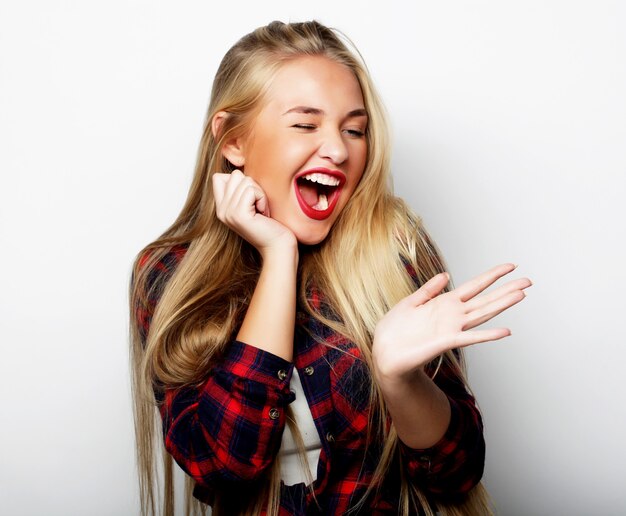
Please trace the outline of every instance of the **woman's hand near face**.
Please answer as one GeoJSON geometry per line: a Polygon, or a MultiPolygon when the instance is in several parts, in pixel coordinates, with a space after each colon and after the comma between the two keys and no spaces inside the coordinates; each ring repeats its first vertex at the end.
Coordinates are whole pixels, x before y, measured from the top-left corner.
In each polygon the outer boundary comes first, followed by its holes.
{"type": "Polygon", "coordinates": [[[515,269],[513,264],[504,264],[495,267],[449,292],[440,294],[450,279],[447,273],[438,274],[425,283],[422,287],[396,304],[379,322],[375,331],[373,350],[374,363],[378,380],[393,379],[398,382],[406,379],[433,359],[447,350],[502,338],[511,334],[508,328],[472,330],[524,299],[526,293],[522,291],[533,283],[527,278],[513,280],[484,295],[478,295],[499,279],[515,269]]]}
{"type": "Polygon", "coordinates": [[[231,174],[217,173],[213,174],[213,187],[217,218],[256,248],[264,258],[268,253],[276,250],[297,248],[297,240],[292,232],[288,228],[271,218],[267,197],[258,183],[238,170],[234,170],[231,174]]]}
{"type": "Polygon", "coordinates": [[[213,177],[213,186],[217,218],[256,248],[261,255],[263,261],[256,286],[236,339],[240,341],[291,361],[293,356],[293,345],[298,254],[297,239],[290,230],[270,216],[267,198],[258,183],[237,169],[230,174],[215,173],[213,177]]]}

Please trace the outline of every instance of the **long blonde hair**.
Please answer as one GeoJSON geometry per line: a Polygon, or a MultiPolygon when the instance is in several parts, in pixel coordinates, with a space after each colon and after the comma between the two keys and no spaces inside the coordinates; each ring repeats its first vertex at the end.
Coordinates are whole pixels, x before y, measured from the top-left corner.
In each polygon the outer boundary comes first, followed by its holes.
{"type": "MultiPolygon", "coordinates": [[[[351,68],[360,85],[369,119],[367,134],[368,161],[361,180],[326,240],[300,256],[298,300],[305,311],[357,345],[366,364],[372,368],[371,347],[376,322],[400,299],[415,290],[415,284],[406,271],[410,263],[420,284],[445,268],[440,256],[418,219],[402,201],[391,194],[389,140],[385,112],[361,59],[349,49],[339,33],[314,21],[303,23],[272,23],[243,37],[225,55],[216,74],[193,180],[184,208],[172,226],[140,252],[134,266],[130,293],[131,315],[131,355],[137,454],[142,514],[156,514],[160,499],[156,455],[160,449],[164,459],[163,514],[170,516],[174,512],[171,456],[163,452],[154,392],[156,384],[162,390],[200,385],[241,324],[258,277],[260,263],[257,251],[216,218],[212,186],[212,173],[233,171],[233,167],[220,152],[226,140],[245,134],[277,70],[285,62],[306,55],[324,56],[351,68]],[[176,246],[189,247],[172,277],[155,277],[155,265],[176,246]],[[148,334],[144,335],[137,315],[141,307],[148,307],[155,296],[161,297],[154,310],[148,334]],[[313,285],[324,293],[325,304],[337,317],[332,317],[310,304],[308,294],[313,285]],[[216,138],[212,133],[211,121],[218,111],[229,112],[216,138]]],[[[384,423],[388,418],[382,395],[373,381],[370,394],[371,420],[370,430],[385,446],[367,496],[380,485],[398,454],[398,439],[393,427],[384,423]]],[[[257,515],[264,506],[270,515],[278,513],[280,481],[276,461],[254,499],[249,501],[244,513],[257,515]]],[[[442,515],[489,514],[486,493],[479,484],[462,505],[436,508],[442,515]]],[[[402,479],[400,513],[407,514],[420,508],[428,515],[434,514],[426,498],[415,486],[402,479]]],[[[191,497],[192,479],[187,478],[187,513],[202,509],[191,497]]],[[[212,514],[228,514],[228,501],[216,496],[212,514]]],[[[452,352],[443,356],[463,379],[462,365],[452,352]]]]}

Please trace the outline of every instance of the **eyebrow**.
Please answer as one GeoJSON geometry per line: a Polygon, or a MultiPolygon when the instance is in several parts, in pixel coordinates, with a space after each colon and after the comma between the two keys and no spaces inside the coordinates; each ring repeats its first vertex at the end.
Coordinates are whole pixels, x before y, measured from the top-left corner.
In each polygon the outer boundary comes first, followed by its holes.
{"type": "MultiPolygon", "coordinates": [[[[283,116],[288,114],[295,113],[307,114],[316,115],[325,115],[325,112],[321,109],[313,107],[305,106],[296,106],[283,113],[283,116]]],[[[368,117],[366,110],[361,108],[350,111],[345,118],[360,117],[368,117]]]]}

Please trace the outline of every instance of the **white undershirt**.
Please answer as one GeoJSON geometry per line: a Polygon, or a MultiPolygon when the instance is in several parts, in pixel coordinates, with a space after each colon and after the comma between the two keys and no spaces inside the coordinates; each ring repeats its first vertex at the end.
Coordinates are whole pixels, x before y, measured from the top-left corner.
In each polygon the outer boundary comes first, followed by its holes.
{"type": "MultiPolygon", "coordinates": [[[[316,480],[318,462],[321,449],[321,442],[298,375],[297,369],[294,367],[289,389],[295,392],[295,400],[290,404],[299,430],[303,439],[308,463],[312,479],[316,480]]],[[[281,478],[287,486],[307,481],[304,466],[301,462],[296,444],[288,425],[285,425],[279,452],[281,473],[281,478]]]]}

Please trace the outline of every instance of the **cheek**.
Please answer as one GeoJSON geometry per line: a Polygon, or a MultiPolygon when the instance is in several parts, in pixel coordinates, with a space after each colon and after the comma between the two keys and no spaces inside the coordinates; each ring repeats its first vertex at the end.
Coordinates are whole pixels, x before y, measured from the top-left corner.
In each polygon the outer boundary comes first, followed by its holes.
{"type": "Polygon", "coordinates": [[[280,156],[277,146],[272,145],[273,141],[271,137],[256,137],[253,144],[247,151],[244,169],[246,174],[254,180],[265,190],[271,189],[276,180],[277,166],[280,162],[280,156]]]}
{"type": "Polygon", "coordinates": [[[254,147],[250,149],[249,158],[246,162],[249,166],[251,174],[258,181],[262,180],[275,183],[289,178],[296,173],[309,157],[306,144],[298,139],[286,138],[280,132],[265,135],[254,140],[254,147]]]}
{"type": "Polygon", "coordinates": [[[354,157],[354,168],[356,172],[354,175],[358,177],[357,184],[363,175],[367,162],[367,147],[365,144],[358,147],[353,155],[354,157]]]}

